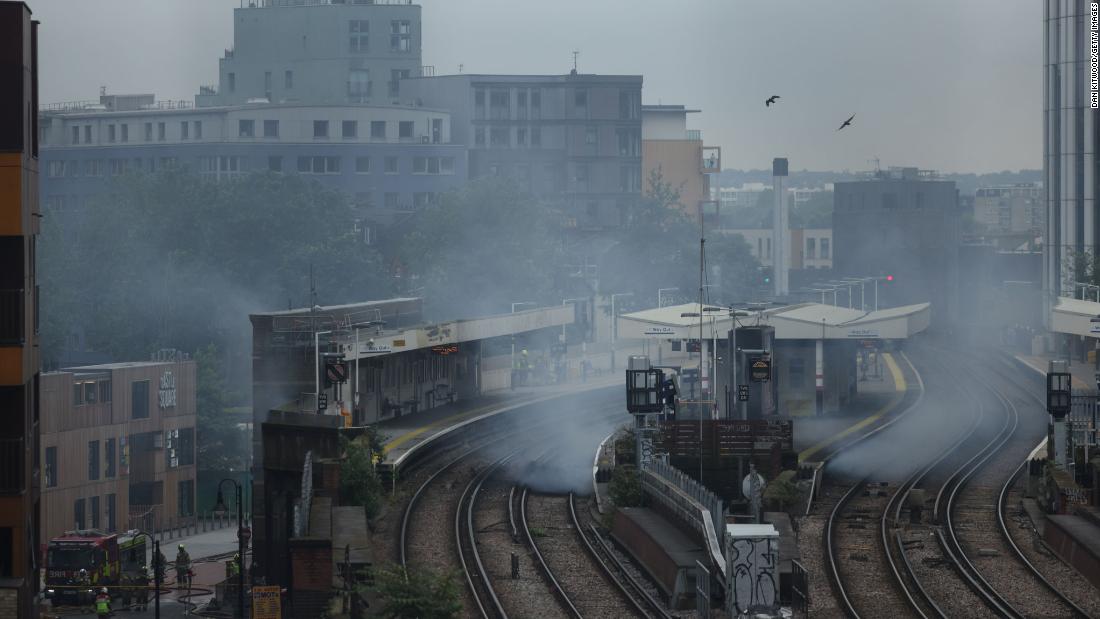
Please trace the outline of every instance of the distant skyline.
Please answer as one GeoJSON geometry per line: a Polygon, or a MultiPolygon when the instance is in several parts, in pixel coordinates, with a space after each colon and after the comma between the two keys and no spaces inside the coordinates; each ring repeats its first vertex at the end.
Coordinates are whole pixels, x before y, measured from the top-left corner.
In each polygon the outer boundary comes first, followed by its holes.
{"type": "MultiPolygon", "coordinates": [[[[423,60],[440,74],[467,73],[568,73],[574,49],[579,51],[579,70],[584,73],[641,74],[645,79],[643,103],[684,104],[703,113],[690,115],[689,127],[702,130],[706,144],[723,146],[723,168],[766,169],[774,156],[789,157],[793,169],[866,171],[877,157],[883,166],[915,166],[965,174],[1042,167],[1042,4],[1027,0],[926,0],[916,3],[849,0],[843,3],[809,3],[797,0],[682,0],[674,3],[619,0],[536,2],[528,0],[422,0],[424,24],[423,60]],[[763,100],[775,93],[783,98],[769,109],[763,100]],[[839,132],[835,128],[853,113],[853,125],[839,132]]],[[[153,92],[161,99],[193,99],[200,85],[216,83],[218,58],[232,45],[232,11],[242,0],[27,0],[40,22],[41,102],[97,99],[100,85],[112,93],[153,92]]]]}

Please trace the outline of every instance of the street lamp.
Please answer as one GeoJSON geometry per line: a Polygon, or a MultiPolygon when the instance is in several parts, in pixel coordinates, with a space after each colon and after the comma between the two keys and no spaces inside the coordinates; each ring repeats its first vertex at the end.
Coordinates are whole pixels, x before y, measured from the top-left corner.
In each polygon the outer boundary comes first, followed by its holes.
{"type": "Polygon", "coordinates": [[[658,308],[663,307],[663,293],[667,291],[668,292],[679,291],[679,287],[672,287],[668,288],[658,288],[658,308]]]}
{"type": "Polygon", "coordinates": [[[237,530],[238,544],[237,570],[238,578],[238,616],[244,619],[244,576],[245,554],[245,542],[243,522],[242,495],[241,485],[235,479],[225,478],[218,483],[217,499],[214,511],[220,516],[224,515],[227,511],[221,486],[226,482],[232,483],[235,488],[238,526],[237,530]]]}

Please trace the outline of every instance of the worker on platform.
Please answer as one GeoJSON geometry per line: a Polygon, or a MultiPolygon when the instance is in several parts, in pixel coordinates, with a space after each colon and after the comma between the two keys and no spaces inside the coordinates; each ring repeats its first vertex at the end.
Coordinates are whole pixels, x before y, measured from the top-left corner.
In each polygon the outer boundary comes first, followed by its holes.
{"type": "Polygon", "coordinates": [[[178,550],[175,562],[176,576],[176,582],[178,586],[186,584],[187,589],[191,587],[191,580],[190,576],[191,564],[191,559],[182,543],[178,545],[178,550]]]}
{"type": "Polygon", "coordinates": [[[240,574],[241,568],[241,559],[239,553],[235,553],[232,559],[226,564],[226,574],[227,578],[235,578],[240,574]]]}
{"type": "Polygon", "coordinates": [[[147,567],[143,565],[139,570],[132,580],[132,584],[134,588],[134,597],[136,609],[142,611],[146,610],[149,596],[149,577],[147,567]]]}
{"type": "Polygon", "coordinates": [[[106,617],[111,615],[110,598],[107,587],[102,587],[95,599],[95,611],[97,617],[106,617]]]}

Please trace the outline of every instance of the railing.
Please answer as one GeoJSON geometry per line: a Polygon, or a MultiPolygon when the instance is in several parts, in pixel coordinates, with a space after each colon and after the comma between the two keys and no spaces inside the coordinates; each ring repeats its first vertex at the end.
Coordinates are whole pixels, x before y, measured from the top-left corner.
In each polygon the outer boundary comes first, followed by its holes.
{"type": "Polygon", "coordinates": [[[101,106],[100,101],[90,100],[81,101],[59,102],[40,105],[39,112],[54,112],[75,111],[87,109],[91,106],[101,106]]]}
{"type": "Polygon", "coordinates": [[[659,461],[646,463],[642,470],[642,482],[644,491],[683,522],[693,527],[702,536],[712,563],[721,571],[721,582],[726,582],[726,569],[724,551],[725,513],[719,497],[675,467],[659,461]]]}
{"type": "Polygon", "coordinates": [[[25,291],[21,289],[0,289],[0,345],[22,344],[25,340],[25,291]]]}
{"type": "Polygon", "coordinates": [[[16,494],[22,492],[25,488],[24,470],[26,457],[23,438],[11,438],[9,439],[0,439],[0,494],[16,494]]]}
{"type": "Polygon", "coordinates": [[[701,130],[687,130],[686,139],[690,141],[702,141],[701,134],[701,130]]]}
{"type": "Polygon", "coordinates": [[[307,6],[334,5],[411,5],[413,0],[249,0],[248,8],[290,7],[307,6]]]}

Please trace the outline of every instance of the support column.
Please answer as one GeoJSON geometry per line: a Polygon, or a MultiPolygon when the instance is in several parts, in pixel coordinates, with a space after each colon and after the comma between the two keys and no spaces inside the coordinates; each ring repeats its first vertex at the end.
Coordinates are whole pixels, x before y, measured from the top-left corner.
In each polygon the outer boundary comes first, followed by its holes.
{"type": "Polygon", "coordinates": [[[815,341],[815,390],[816,414],[820,416],[824,413],[824,339],[820,339],[815,341]]]}

